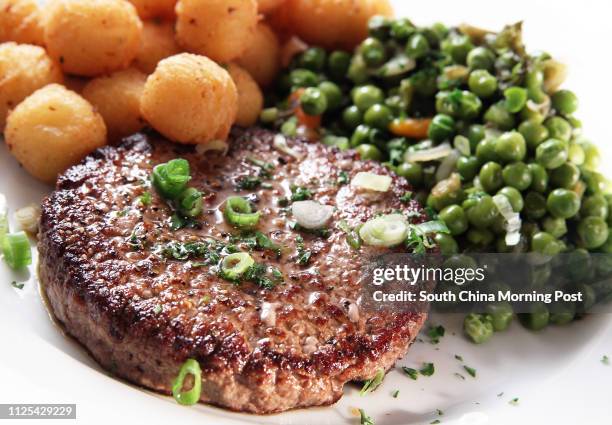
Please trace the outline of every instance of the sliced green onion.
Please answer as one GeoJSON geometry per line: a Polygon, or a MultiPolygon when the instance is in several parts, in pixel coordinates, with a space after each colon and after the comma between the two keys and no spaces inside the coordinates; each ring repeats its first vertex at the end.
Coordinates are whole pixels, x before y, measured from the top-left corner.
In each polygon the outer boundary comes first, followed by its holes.
{"type": "Polygon", "coordinates": [[[253,213],[250,203],[245,199],[241,197],[231,197],[226,200],[224,215],[227,220],[232,226],[244,229],[252,228],[256,226],[262,213],[258,212],[253,213]]]}
{"type": "Polygon", "coordinates": [[[346,238],[347,242],[352,249],[359,250],[361,247],[361,240],[358,233],[359,228],[354,230],[350,228],[348,224],[345,220],[341,220],[338,224],[339,228],[346,233],[346,238]]]}
{"type": "Polygon", "coordinates": [[[445,233],[449,235],[450,231],[445,223],[439,220],[434,220],[419,224],[414,227],[417,232],[422,235],[426,235],[434,233],[445,233]]]}
{"type": "Polygon", "coordinates": [[[359,235],[366,245],[381,247],[392,247],[400,244],[408,237],[408,226],[406,218],[400,214],[391,214],[372,219],[364,224],[359,231],[359,235]]]}
{"type": "Polygon", "coordinates": [[[199,400],[201,392],[201,369],[199,363],[193,359],[188,359],[181,367],[178,375],[174,381],[172,387],[173,396],[178,403],[182,405],[191,405],[196,404],[199,400]],[[193,387],[187,391],[182,391],[185,379],[188,374],[193,375],[193,387]]]}
{"type": "Polygon", "coordinates": [[[13,269],[20,269],[32,264],[31,248],[29,240],[25,232],[21,231],[20,232],[5,234],[5,235],[2,241],[2,251],[4,255],[5,262],[13,269]]]}
{"type": "Polygon", "coordinates": [[[196,189],[192,188],[186,188],[179,197],[178,204],[179,209],[185,216],[189,217],[194,218],[198,216],[202,213],[202,193],[196,189]]]}
{"type": "Polygon", "coordinates": [[[355,175],[351,181],[351,186],[362,189],[380,192],[387,192],[391,186],[392,180],[391,176],[384,175],[380,175],[368,172],[360,172],[355,175]]]}
{"type": "Polygon", "coordinates": [[[385,370],[381,368],[377,372],[374,378],[365,381],[363,386],[359,393],[360,396],[363,396],[375,390],[383,382],[385,375],[385,370]]]}
{"type": "Polygon", "coordinates": [[[152,175],[152,183],[160,194],[164,197],[170,199],[175,199],[182,193],[191,177],[190,176],[190,167],[188,161],[181,159],[173,159],[167,163],[158,165],[154,167],[152,175]]]}
{"type": "Polygon", "coordinates": [[[240,252],[238,253],[234,253],[227,256],[221,261],[221,273],[223,277],[229,280],[235,280],[239,278],[249,270],[255,263],[252,257],[248,253],[240,252]]]}
{"type": "Polygon", "coordinates": [[[8,211],[6,199],[4,195],[0,193],[0,247],[2,244],[5,236],[8,232],[8,211]]]}
{"type": "Polygon", "coordinates": [[[469,140],[466,136],[458,135],[454,138],[453,142],[454,148],[462,155],[466,156],[470,156],[471,154],[471,148],[469,140]]]}

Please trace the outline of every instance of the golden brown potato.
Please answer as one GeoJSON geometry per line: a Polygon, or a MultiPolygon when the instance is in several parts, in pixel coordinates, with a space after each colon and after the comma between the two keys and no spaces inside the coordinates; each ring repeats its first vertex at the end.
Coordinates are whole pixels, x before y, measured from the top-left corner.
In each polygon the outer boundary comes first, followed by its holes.
{"type": "Polygon", "coordinates": [[[285,0],[258,0],[258,12],[264,14],[266,14],[271,12],[279,7],[285,0]]]}
{"type": "Polygon", "coordinates": [[[248,71],[261,87],[267,87],[273,82],[279,71],[280,65],[280,50],[279,41],[277,37],[270,27],[261,21],[257,26],[251,45],[247,49],[237,61],[238,64],[248,71]]]}
{"type": "Polygon", "coordinates": [[[139,16],[143,19],[157,18],[174,19],[175,15],[174,11],[177,0],[129,0],[135,7],[139,16]]]}
{"type": "Polygon", "coordinates": [[[59,62],[65,72],[83,76],[95,76],[126,68],[135,57],[139,50],[142,26],[135,9],[129,2],[122,0],[55,0],[49,4],[45,20],[45,44],[51,57],[59,62]]]}
{"type": "Polygon", "coordinates": [[[41,13],[36,0],[0,0],[0,42],[9,41],[14,41],[20,43],[43,45],[43,29],[41,19],[41,13]]]}
{"type": "Polygon", "coordinates": [[[217,139],[226,139],[237,113],[238,105],[238,96],[236,87],[227,71],[206,57],[185,53],[162,60],[154,72],[147,79],[141,101],[141,113],[151,126],[170,139],[181,143],[192,144],[203,143],[217,139]]]}
{"type": "Polygon", "coordinates": [[[117,141],[142,129],[145,123],[140,114],[140,101],[147,75],[134,68],[129,68],[104,77],[99,77],[90,81],[83,90],[82,96],[92,104],[102,116],[106,125],[109,141],[117,141]]]}
{"type": "Polygon", "coordinates": [[[298,36],[308,43],[319,45],[330,49],[337,48],[351,49],[367,36],[367,24],[370,17],[376,15],[393,16],[393,10],[388,0],[287,0],[292,28],[298,36]]]}
{"type": "Polygon", "coordinates": [[[86,85],[91,81],[91,78],[82,77],[71,75],[64,75],[64,85],[67,89],[77,93],[81,94],[86,85]]]}
{"type": "Polygon", "coordinates": [[[13,42],[0,43],[0,132],[4,128],[8,112],[24,99],[38,89],[50,83],[62,83],[63,77],[60,68],[46,53],[44,49],[38,46],[24,44],[20,45],[13,42]]]}
{"type": "Polygon", "coordinates": [[[263,95],[259,87],[255,81],[247,71],[235,64],[228,65],[228,71],[236,86],[238,94],[238,111],[235,122],[238,126],[249,127],[256,123],[263,107],[263,95]]]}
{"type": "Polygon", "coordinates": [[[253,37],[257,23],[257,4],[255,0],[179,0],[176,9],[177,13],[176,34],[178,43],[186,50],[206,56],[218,62],[229,62],[239,57],[248,47],[253,37]]]}
{"type": "Polygon", "coordinates": [[[102,118],[87,101],[77,94],[58,84],[50,84],[36,91],[19,104],[10,114],[7,120],[5,139],[9,150],[30,174],[46,183],[53,183],[59,174],[72,165],[77,163],[87,154],[105,144],[106,136],[106,129],[102,118]]]}
{"type": "Polygon", "coordinates": [[[172,23],[168,22],[145,21],[143,24],[141,47],[134,63],[136,67],[147,74],[153,73],[159,61],[168,57],[179,53],[180,51],[174,37],[174,27],[172,23]]]}

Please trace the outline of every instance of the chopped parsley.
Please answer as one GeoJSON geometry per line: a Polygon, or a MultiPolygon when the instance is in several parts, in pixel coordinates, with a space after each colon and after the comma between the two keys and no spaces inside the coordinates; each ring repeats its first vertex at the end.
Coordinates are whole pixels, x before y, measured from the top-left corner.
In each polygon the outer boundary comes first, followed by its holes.
{"type": "Polygon", "coordinates": [[[430,343],[434,344],[438,344],[440,342],[440,338],[444,336],[445,334],[445,328],[441,325],[437,325],[439,326],[434,326],[430,327],[427,333],[427,334],[430,339],[430,343]]]}
{"type": "Polygon", "coordinates": [[[281,246],[273,242],[270,238],[260,231],[253,232],[255,233],[248,232],[243,234],[239,236],[232,237],[232,241],[236,242],[236,243],[240,242],[246,245],[249,249],[253,249],[266,250],[271,251],[275,253],[277,257],[281,257],[281,246]]]}
{"type": "Polygon", "coordinates": [[[252,190],[258,188],[262,184],[262,180],[260,177],[252,176],[241,176],[236,182],[235,186],[236,190],[252,190]]]}
{"type": "Polygon", "coordinates": [[[603,358],[602,356],[601,362],[605,365],[610,365],[610,360],[608,356],[607,355],[603,355],[603,358]]]}
{"type": "Polygon", "coordinates": [[[283,277],[282,272],[276,268],[271,266],[267,266],[263,264],[256,263],[247,270],[242,278],[243,280],[250,281],[266,289],[272,289],[278,284],[282,283],[283,277]]]}
{"type": "Polygon", "coordinates": [[[164,258],[185,261],[195,259],[199,260],[197,266],[208,266],[215,265],[219,263],[223,255],[234,253],[238,249],[233,245],[227,245],[213,239],[206,239],[199,242],[193,242],[183,243],[175,241],[169,243],[161,247],[159,251],[164,258]]]}
{"type": "Polygon", "coordinates": [[[393,398],[397,398],[399,394],[400,391],[398,390],[396,390],[392,392],[392,396],[393,398]]]}
{"type": "Polygon", "coordinates": [[[429,423],[433,425],[434,424],[439,424],[442,422],[438,419],[435,420],[429,423]]]}
{"type": "Polygon", "coordinates": [[[435,371],[434,364],[432,363],[424,363],[422,368],[419,370],[420,374],[424,376],[428,376],[428,377],[433,375],[435,371]]]}
{"type": "Polygon", "coordinates": [[[11,284],[14,288],[19,289],[21,289],[20,290],[24,288],[24,283],[20,282],[12,281],[11,284]]]}
{"type": "Polygon", "coordinates": [[[360,425],[375,425],[375,424],[372,418],[367,415],[363,409],[359,409],[360,417],[360,425]]]}
{"type": "Polygon", "coordinates": [[[499,392],[501,393],[497,394],[497,397],[500,397],[504,395],[504,392],[499,392]]]}
{"type": "Polygon", "coordinates": [[[162,312],[162,306],[158,304],[156,305],[155,306],[153,310],[154,314],[158,315],[159,314],[162,312]]]}
{"type": "Polygon", "coordinates": [[[338,224],[338,226],[342,231],[346,233],[346,238],[347,242],[352,249],[358,250],[361,248],[362,242],[358,232],[358,228],[354,229],[350,228],[345,220],[341,220],[338,224]]]}
{"type": "Polygon", "coordinates": [[[275,169],[275,165],[272,163],[267,163],[257,158],[252,157],[248,157],[247,160],[254,165],[260,168],[260,176],[264,178],[271,178],[272,174],[270,173],[275,169]]]}
{"type": "Polygon", "coordinates": [[[292,192],[291,199],[292,202],[301,201],[307,200],[312,198],[312,193],[309,189],[305,187],[297,186],[294,185],[290,187],[292,192]]]}
{"type": "Polygon", "coordinates": [[[461,380],[465,380],[466,379],[465,376],[457,372],[455,372],[454,375],[455,376],[461,379],[461,380]]]}
{"type": "Polygon", "coordinates": [[[414,380],[417,380],[418,376],[418,371],[415,369],[407,367],[402,367],[402,369],[407,376],[414,380]]]}
{"type": "Polygon", "coordinates": [[[179,230],[183,228],[198,228],[201,226],[199,222],[191,218],[185,217],[176,213],[172,215],[170,223],[170,227],[172,231],[179,230]]]}
{"type": "Polygon", "coordinates": [[[344,185],[349,183],[349,176],[348,172],[344,171],[340,171],[337,181],[337,185],[344,185]]]}
{"type": "Polygon", "coordinates": [[[147,191],[148,192],[144,192],[139,198],[140,203],[144,206],[148,206],[151,205],[152,201],[152,197],[151,193],[147,191]]]}
{"type": "Polygon", "coordinates": [[[444,415],[444,412],[440,409],[436,409],[437,414],[440,416],[444,415]]]}
{"type": "Polygon", "coordinates": [[[409,191],[407,191],[400,197],[400,201],[403,203],[407,203],[411,200],[413,196],[413,192],[409,191]]]}
{"type": "Polygon", "coordinates": [[[128,244],[133,251],[137,251],[144,248],[144,246],[146,239],[146,232],[143,223],[138,223],[134,228],[131,234],[128,239],[128,244]]]}
{"type": "Polygon", "coordinates": [[[365,381],[363,386],[360,392],[360,396],[364,396],[369,393],[373,391],[380,386],[384,379],[385,373],[384,369],[379,369],[376,374],[374,378],[365,381]]]}
{"type": "Polygon", "coordinates": [[[305,249],[304,241],[302,236],[298,235],[296,238],[297,253],[297,257],[296,261],[298,265],[303,265],[301,266],[307,265],[310,261],[312,253],[310,250],[305,249]]]}
{"type": "Polygon", "coordinates": [[[508,402],[510,405],[517,406],[519,401],[519,398],[514,398],[512,399],[508,402]]]}
{"type": "Polygon", "coordinates": [[[456,354],[455,353],[454,358],[459,361],[463,361],[463,360],[462,356],[456,354]]]}
{"type": "Polygon", "coordinates": [[[473,368],[466,365],[463,366],[463,367],[469,375],[473,377],[474,379],[476,376],[476,369],[473,368]]]}
{"type": "Polygon", "coordinates": [[[307,229],[301,226],[296,222],[291,222],[290,221],[289,226],[292,230],[300,231],[315,235],[319,237],[325,238],[329,237],[331,233],[329,229],[325,228],[317,229],[307,229]]]}

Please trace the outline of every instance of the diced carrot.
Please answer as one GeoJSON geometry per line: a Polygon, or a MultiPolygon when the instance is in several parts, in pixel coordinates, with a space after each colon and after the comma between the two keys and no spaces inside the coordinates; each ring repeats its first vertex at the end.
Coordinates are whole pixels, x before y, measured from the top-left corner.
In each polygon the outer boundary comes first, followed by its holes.
{"type": "Polygon", "coordinates": [[[294,113],[297,119],[299,124],[306,127],[310,129],[316,129],[320,128],[322,119],[321,115],[313,116],[306,114],[301,107],[299,101],[300,98],[305,89],[301,88],[296,90],[290,95],[289,100],[291,105],[294,105],[295,108],[294,113]]]}
{"type": "Polygon", "coordinates": [[[431,122],[431,118],[422,118],[420,119],[410,118],[398,119],[393,121],[389,126],[389,131],[396,135],[417,139],[425,139],[428,135],[428,130],[431,122]]]}

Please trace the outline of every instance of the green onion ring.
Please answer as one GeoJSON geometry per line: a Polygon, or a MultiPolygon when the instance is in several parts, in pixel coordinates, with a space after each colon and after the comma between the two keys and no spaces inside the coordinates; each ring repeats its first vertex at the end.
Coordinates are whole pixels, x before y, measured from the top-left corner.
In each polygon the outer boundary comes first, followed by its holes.
{"type": "Polygon", "coordinates": [[[400,244],[408,237],[408,226],[406,218],[400,214],[390,214],[372,219],[365,223],[359,230],[359,235],[366,245],[380,247],[392,247],[400,244]]]}
{"type": "Polygon", "coordinates": [[[256,226],[262,213],[258,212],[253,213],[249,202],[245,199],[241,197],[231,197],[226,200],[224,215],[227,220],[232,226],[244,229],[252,228],[256,226]]]}
{"type": "Polygon", "coordinates": [[[178,375],[173,382],[172,389],[173,396],[178,403],[182,405],[191,405],[196,404],[199,400],[201,392],[201,387],[202,383],[201,378],[201,369],[199,363],[193,359],[188,359],[181,367],[178,375]],[[194,380],[193,387],[187,391],[182,391],[185,378],[188,374],[192,375],[194,380]]]}
{"type": "Polygon", "coordinates": [[[178,203],[179,210],[186,216],[192,218],[199,216],[202,212],[203,205],[202,198],[202,193],[194,188],[186,188],[182,193],[179,198],[178,203]]]}
{"type": "Polygon", "coordinates": [[[223,277],[229,280],[235,280],[241,277],[250,268],[254,265],[254,261],[250,254],[242,252],[234,253],[227,256],[221,261],[221,273],[223,277]]]}
{"type": "Polygon", "coordinates": [[[164,198],[173,199],[177,198],[183,191],[190,178],[190,167],[188,161],[178,158],[180,159],[174,159],[164,164],[160,164],[154,167],[152,174],[152,182],[156,189],[164,198]]]}
{"type": "Polygon", "coordinates": [[[6,234],[2,242],[2,251],[4,255],[5,262],[13,269],[20,269],[32,264],[31,248],[29,240],[25,232],[21,231],[20,232],[14,233],[6,234]]]}

